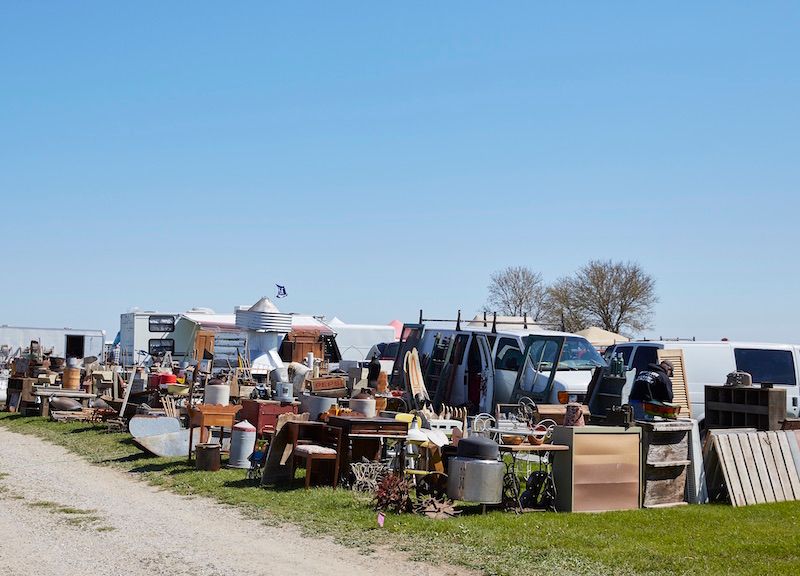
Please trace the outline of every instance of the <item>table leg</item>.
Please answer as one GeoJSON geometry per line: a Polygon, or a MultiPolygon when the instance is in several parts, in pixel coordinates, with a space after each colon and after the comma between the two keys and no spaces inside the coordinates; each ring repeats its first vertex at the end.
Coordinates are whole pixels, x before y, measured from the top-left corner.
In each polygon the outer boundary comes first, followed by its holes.
{"type": "Polygon", "coordinates": [[[510,461],[506,461],[506,473],[503,480],[503,503],[505,508],[510,509],[514,509],[518,512],[522,512],[522,507],[520,499],[520,485],[519,480],[516,475],[516,455],[512,452],[510,455],[510,461]]]}
{"type": "Polygon", "coordinates": [[[194,426],[192,426],[191,417],[190,418],[190,424],[189,428],[190,432],[189,438],[188,459],[190,463],[192,459],[192,446],[194,430],[194,426]]]}

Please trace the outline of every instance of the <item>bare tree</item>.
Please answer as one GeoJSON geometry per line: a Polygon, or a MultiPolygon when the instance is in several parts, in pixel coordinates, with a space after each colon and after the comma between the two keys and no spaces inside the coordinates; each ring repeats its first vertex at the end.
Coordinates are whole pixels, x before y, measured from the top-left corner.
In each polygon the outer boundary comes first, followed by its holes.
{"type": "Polygon", "coordinates": [[[541,274],[527,267],[521,266],[511,266],[491,274],[488,290],[487,310],[513,316],[521,316],[526,313],[534,323],[543,318],[547,296],[547,291],[544,285],[541,274]]]}
{"type": "Polygon", "coordinates": [[[636,263],[607,261],[592,261],[581,268],[572,276],[560,279],[548,290],[548,313],[553,319],[562,318],[566,329],[573,332],[592,324],[617,333],[624,331],[638,332],[650,327],[653,308],[658,299],[655,293],[655,280],[636,263]]]}
{"type": "Polygon", "coordinates": [[[588,326],[588,321],[585,312],[575,299],[571,277],[559,279],[547,289],[546,317],[552,326],[557,326],[568,332],[576,332],[588,326]]]}

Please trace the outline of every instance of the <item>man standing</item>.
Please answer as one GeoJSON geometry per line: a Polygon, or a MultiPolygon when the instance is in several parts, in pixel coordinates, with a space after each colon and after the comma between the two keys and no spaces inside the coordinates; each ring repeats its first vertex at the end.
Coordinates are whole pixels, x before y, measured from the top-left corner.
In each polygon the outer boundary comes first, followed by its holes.
{"type": "Polygon", "coordinates": [[[674,373],[674,365],[668,360],[664,360],[658,364],[649,364],[646,370],[641,371],[637,376],[633,384],[629,399],[629,403],[633,408],[635,420],[645,418],[643,403],[652,401],[665,402],[672,402],[673,396],[672,383],[670,379],[674,373]]]}

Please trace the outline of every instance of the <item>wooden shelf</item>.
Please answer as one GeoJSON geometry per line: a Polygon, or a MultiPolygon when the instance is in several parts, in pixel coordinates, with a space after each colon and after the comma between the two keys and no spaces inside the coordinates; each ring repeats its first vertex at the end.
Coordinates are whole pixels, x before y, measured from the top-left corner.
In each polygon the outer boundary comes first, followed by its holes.
{"type": "Polygon", "coordinates": [[[781,388],[738,387],[705,386],[705,424],[707,429],[722,428],[755,428],[759,430],[779,430],[786,415],[786,390],[781,388]]]}

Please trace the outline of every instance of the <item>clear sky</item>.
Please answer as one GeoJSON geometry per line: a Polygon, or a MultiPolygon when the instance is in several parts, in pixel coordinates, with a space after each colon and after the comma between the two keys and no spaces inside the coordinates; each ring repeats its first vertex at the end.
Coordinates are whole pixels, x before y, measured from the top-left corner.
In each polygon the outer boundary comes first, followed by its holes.
{"type": "Polygon", "coordinates": [[[39,2],[0,2],[0,186],[4,272],[0,286],[0,324],[118,329],[119,314],[133,307],[173,312],[204,305],[224,313],[287,286],[282,310],[339,317],[348,322],[413,321],[421,309],[440,318],[483,306],[490,272],[511,265],[529,265],[552,281],[592,259],[634,260],[656,277],[660,299],[651,336],[800,341],[797,231],[800,178],[800,4],[793,2],[459,2],[39,2]]]}

